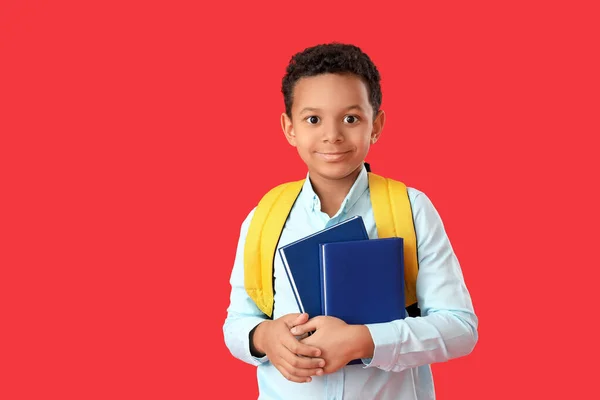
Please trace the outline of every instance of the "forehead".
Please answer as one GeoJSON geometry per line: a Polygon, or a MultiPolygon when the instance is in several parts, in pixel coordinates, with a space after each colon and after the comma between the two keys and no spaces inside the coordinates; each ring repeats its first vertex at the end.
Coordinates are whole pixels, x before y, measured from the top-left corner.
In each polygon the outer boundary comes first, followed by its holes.
{"type": "Polygon", "coordinates": [[[297,112],[305,108],[315,108],[327,111],[334,111],[347,108],[352,105],[359,105],[366,110],[370,109],[368,91],[366,84],[358,77],[352,74],[322,74],[316,76],[308,77],[304,77],[298,80],[294,88],[293,99],[292,113],[297,112]]]}

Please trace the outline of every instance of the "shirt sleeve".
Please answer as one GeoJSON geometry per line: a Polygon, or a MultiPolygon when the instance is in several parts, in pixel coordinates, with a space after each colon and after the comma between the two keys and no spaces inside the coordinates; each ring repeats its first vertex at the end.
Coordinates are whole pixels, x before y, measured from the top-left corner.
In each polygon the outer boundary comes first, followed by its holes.
{"type": "Polygon", "coordinates": [[[268,361],[267,357],[258,358],[253,356],[250,351],[249,334],[253,328],[268,318],[256,305],[252,299],[248,296],[244,286],[244,247],[250,223],[255,210],[252,210],[242,224],[234,264],[231,275],[230,280],[231,289],[229,306],[227,310],[227,315],[223,327],[224,340],[226,345],[233,356],[243,361],[252,365],[258,365],[268,361]]]}
{"type": "Polygon", "coordinates": [[[429,199],[425,194],[414,189],[408,189],[413,191],[412,204],[417,241],[419,268],[417,279],[417,298],[422,317],[411,317],[386,323],[367,325],[374,342],[374,353],[372,358],[363,360],[364,368],[375,367],[387,371],[398,371],[438,362],[442,362],[469,354],[473,349],[478,339],[478,320],[475,314],[469,292],[466,287],[461,269],[446,233],[440,216],[429,199]]]}

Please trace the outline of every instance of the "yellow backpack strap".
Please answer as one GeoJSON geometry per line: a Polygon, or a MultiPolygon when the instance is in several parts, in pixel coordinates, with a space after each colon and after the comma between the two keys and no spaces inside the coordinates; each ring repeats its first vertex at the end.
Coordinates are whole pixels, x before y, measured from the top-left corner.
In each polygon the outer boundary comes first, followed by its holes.
{"type": "Polygon", "coordinates": [[[304,180],[301,180],[280,185],[270,190],[261,200],[256,208],[249,227],[244,250],[244,280],[245,288],[249,296],[263,313],[272,318],[274,298],[273,283],[273,263],[278,242],[285,223],[293,205],[303,186],[304,180]]]}
{"type": "Polygon", "coordinates": [[[404,266],[406,307],[413,306],[417,303],[416,288],[416,283],[418,271],[418,264],[416,236],[411,208],[406,185],[401,182],[379,176],[369,172],[369,187],[373,211],[379,238],[398,237],[403,238],[404,248],[404,266]]]}

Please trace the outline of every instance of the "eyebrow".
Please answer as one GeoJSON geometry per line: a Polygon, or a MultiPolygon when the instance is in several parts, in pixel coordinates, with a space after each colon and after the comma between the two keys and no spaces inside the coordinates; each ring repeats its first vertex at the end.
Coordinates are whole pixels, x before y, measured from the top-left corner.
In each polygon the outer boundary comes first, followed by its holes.
{"type": "MultiPolygon", "coordinates": [[[[304,107],[300,112],[300,114],[302,114],[306,112],[315,112],[320,111],[322,110],[318,108],[308,107],[304,107]]],[[[345,111],[349,111],[355,109],[359,110],[359,111],[364,113],[364,109],[359,105],[351,105],[345,109],[345,111]]]]}
{"type": "Polygon", "coordinates": [[[353,105],[349,107],[345,110],[348,111],[355,109],[359,110],[359,111],[364,113],[364,109],[359,105],[353,105]]]}

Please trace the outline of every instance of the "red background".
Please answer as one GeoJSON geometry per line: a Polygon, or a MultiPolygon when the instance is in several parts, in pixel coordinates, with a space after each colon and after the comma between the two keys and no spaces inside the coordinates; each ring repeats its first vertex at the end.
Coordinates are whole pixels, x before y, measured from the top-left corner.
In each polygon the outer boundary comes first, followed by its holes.
{"type": "Polygon", "coordinates": [[[594,325],[597,300],[598,147],[592,146],[592,134],[599,134],[598,12],[584,2],[403,2],[391,5],[368,2],[213,3],[205,6],[196,1],[109,2],[1,0],[0,5],[0,231],[0,336],[0,399],[200,399],[218,391],[216,398],[256,399],[255,369],[231,357],[223,342],[222,329],[229,293],[229,277],[241,222],[266,189],[284,181],[303,177],[306,169],[282,135],[278,118],[284,107],[279,84],[290,56],[310,45],[335,40],[357,44],[370,55],[381,71],[387,123],[383,135],[368,158],[375,172],[402,180],[428,194],[441,214],[460,262],[480,320],[480,341],[471,356],[432,366],[439,399],[589,398],[599,353],[594,325]]]}

